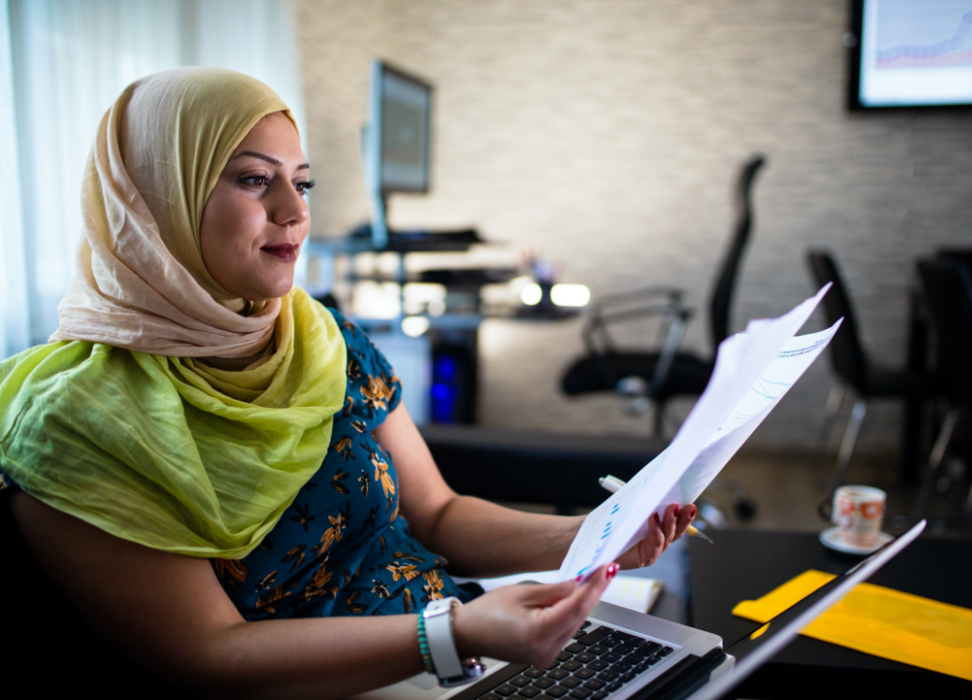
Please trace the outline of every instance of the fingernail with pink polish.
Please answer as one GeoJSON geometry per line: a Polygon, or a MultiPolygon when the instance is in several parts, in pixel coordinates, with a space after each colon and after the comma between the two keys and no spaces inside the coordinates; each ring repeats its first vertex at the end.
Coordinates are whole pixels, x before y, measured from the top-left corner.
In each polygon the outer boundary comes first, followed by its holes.
{"type": "Polygon", "coordinates": [[[677,517],[679,513],[680,509],[681,508],[677,505],[675,505],[674,511],[674,515],[677,517]]]}
{"type": "Polygon", "coordinates": [[[607,567],[606,578],[609,581],[613,579],[618,572],[620,568],[617,563],[613,563],[607,567]]]}
{"type": "Polygon", "coordinates": [[[578,575],[575,580],[576,582],[580,583],[582,578],[582,575],[578,575]]]}

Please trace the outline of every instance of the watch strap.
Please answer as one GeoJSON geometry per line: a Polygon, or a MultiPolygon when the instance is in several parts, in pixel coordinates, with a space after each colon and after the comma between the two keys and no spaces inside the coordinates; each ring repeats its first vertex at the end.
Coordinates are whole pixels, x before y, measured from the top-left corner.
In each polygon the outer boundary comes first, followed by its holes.
{"type": "Polygon", "coordinates": [[[464,669],[456,649],[452,627],[452,609],[462,604],[456,597],[448,597],[442,599],[431,601],[422,613],[425,621],[425,632],[429,651],[436,674],[441,681],[452,681],[464,677],[464,669]]]}

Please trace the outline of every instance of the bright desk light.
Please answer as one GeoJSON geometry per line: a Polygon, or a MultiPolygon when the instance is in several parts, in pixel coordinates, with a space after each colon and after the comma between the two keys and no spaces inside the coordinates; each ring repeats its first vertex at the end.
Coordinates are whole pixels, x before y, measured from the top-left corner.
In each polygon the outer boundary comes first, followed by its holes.
{"type": "Polygon", "coordinates": [[[532,283],[525,286],[521,292],[520,299],[526,305],[533,306],[538,304],[541,300],[542,296],[542,291],[539,285],[535,283],[532,283]]]}
{"type": "MultiPolygon", "coordinates": [[[[556,284],[550,289],[551,299],[554,305],[568,307],[584,307],[590,302],[590,291],[585,285],[575,284],[556,284]]],[[[520,297],[523,304],[533,306],[539,304],[542,299],[542,290],[539,284],[532,283],[527,285],[522,289],[520,297]]]]}
{"type": "Polygon", "coordinates": [[[411,316],[403,318],[401,325],[403,333],[411,337],[418,337],[425,333],[430,328],[430,322],[428,318],[423,316],[411,316]]]}
{"type": "Polygon", "coordinates": [[[390,282],[363,281],[355,285],[352,295],[352,308],[354,315],[361,318],[394,320],[402,313],[401,296],[401,289],[398,284],[390,282]]]}
{"type": "Polygon", "coordinates": [[[585,285],[577,284],[555,284],[551,290],[551,299],[554,304],[559,306],[580,307],[586,306],[590,299],[590,291],[585,285]]]}

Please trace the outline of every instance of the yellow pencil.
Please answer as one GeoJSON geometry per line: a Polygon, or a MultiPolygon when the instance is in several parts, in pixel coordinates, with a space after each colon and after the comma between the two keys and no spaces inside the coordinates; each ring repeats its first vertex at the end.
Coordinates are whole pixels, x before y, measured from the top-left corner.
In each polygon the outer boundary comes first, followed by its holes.
{"type": "Polygon", "coordinates": [[[689,525],[689,526],[686,530],[686,534],[692,537],[700,539],[711,544],[714,544],[713,540],[706,535],[700,531],[693,525],[689,525]]]}

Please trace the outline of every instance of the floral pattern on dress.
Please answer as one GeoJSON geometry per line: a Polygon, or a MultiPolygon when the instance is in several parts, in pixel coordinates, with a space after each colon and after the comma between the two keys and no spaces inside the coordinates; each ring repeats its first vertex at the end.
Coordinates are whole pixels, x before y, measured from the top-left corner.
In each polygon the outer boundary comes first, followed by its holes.
{"type": "Polygon", "coordinates": [[[400,491],[392,454],[373,436],[373,431],[401,401],[401,384],[387,360],[360,328],[332,309],[347,346],[347,388],[343,409],[334,415],[331,443],[318,473],[302,488],[283,517],[258,548],[240,561],[213,560],[213,567],[226,592],[246,619],[407,613],[420,611],[430,601],[453,595],[466,602],[475,595],[458,587],[445,570],[446,559],[429,551],[411,535],[407,521],[399,513],[400,491]]]}

